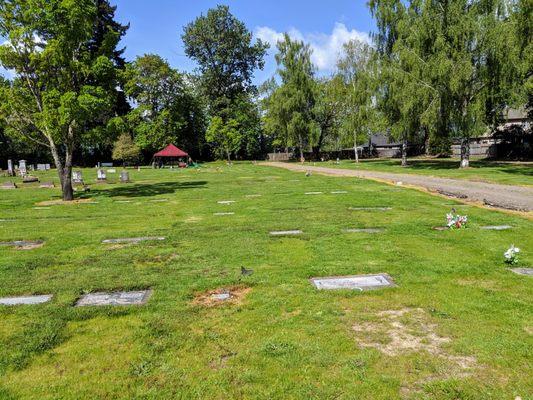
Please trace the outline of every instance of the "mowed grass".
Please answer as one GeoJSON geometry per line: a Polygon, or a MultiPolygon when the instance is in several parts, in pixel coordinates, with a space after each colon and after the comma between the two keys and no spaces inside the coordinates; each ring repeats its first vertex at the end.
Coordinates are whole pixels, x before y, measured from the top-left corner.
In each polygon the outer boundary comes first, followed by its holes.
{"type": "MultiPolygon", "coordinates": [[[[514,275],[503,263],[503,252],[513,243],[522,249],[520,266],[533,266],[533,222],[521,217],[473,207],[412,190],[364,180],[318,176],[306,178],[303,174],[248,164],[209,164],[198,170],[130,170],[133,184],[94,184],[88,194],[97,204],[55,205],[47,209],[34,209],[36,203],[57,198],[60,190],[32,188],[0,191],[0,241],[45,239],[43,248],[25,251],[0,246],[0,296],[54,293],[53,301],[39,306],[0,307],[0,399],[497,399],[532,398],[532,277],[514,275]],[[442,343],[438,356],[428,351],[403,351],[390,356],[373,347],[362,347],[354,326],[380,322],[379,312],[422,308],[425,324],[449,341],[442,343]],[[310,277],[378,273],[389,273],[399,287],[373,291],[318,291],[308,282],[310,277]],[[78,296],[91,291],[153,288],[153,295],[145,306],[73,308],[78,296]],[[242,300],[208,307],[193,302],[196,294],[235,286],[252,288],[242,300]],[[430,228],[444,223],[445,215],[453,205],[471,220],[467,230],[438,232],[430,228]],[[167,240],[123,246],[101,244],[102,239],[162,235],[167,240]],[[300,229],[305,233],[292,237],[270,237],[268,231],[300,229]],[[343,233],[344,228],[382,227],[383,233],[343,233]],[[513,225],[506,231],[481,231],[481,225],[513,225]],[[390,211],[349,211],[349,207],[393,207],[390,211]],[[462,357],[474,359],[472,368],[459,369],[455,360],[462,357]],[[255,270],[253,275],[240,277],[240,266],[255,270]],[[234,212],[234,215],[214,216],[219,212],[234,212]],[[223,200],[236,201],[228,205],[216,203],[223,200]]],[[[408,317],[404,322],[414,336],[425,336],[408,317]]],[[[394,338],[370,332],[372,339],[385,345],[394,338]]],[[[96,170],[83,170],[85,181],[95,181],[96,170]]],[[[55,179],[53,172],[41,173],[41,180],[55,179]]],[[[110,181],[118,181],[118,174],[110,174],[110,181]]]]}
{"type": "Polygon", "coordinates": [[[401,159],[377,159],[367,160],[363,159],[356,165],[354,161],[344,160],[337,166],[333,161],[315,164],[331,167],[398,173],[416,174],[447,178],[462,179],[468,180],[503,184],[529,186],[533,185],[533,163],[529,162],[500,162],[474,158],[470,162],[470,167],[465,169],[459,169],[459,159],[430,159],[421,157],[409,159],[407,167],[401,167],[401,159]]]}

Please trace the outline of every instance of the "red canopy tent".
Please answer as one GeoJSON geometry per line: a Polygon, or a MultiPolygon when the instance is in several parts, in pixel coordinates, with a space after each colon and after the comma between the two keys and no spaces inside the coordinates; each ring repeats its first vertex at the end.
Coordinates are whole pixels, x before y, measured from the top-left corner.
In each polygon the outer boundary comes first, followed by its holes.
{"type": "MultiPolygon", "coordinates": [[[[162,150],[153,155],[154,161],[158,159],[160,166],[163,162],[163,159],[168,160],[172,163],[177,160],[178,161],[184,158],[189,158],[189,154],[180,149],[172,144],[170,144],[162,150]]],[[[186,166],[187,164],[183,162],[179,162],[179,167],[186,166]]]]}

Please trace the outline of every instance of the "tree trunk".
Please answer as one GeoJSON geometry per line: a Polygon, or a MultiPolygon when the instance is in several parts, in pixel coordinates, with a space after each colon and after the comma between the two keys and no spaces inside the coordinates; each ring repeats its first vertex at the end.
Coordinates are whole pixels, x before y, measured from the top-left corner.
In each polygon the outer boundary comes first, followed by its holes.
{"type": "Polygon", "coordinates": [[[72,179],[72,156],[71,152],[67,148],[67,154],[65,158],[65,163],[63,164],[55,143],[51,140],[49,140],[50,144],[50,148],[56,167],[60,181],[62,192],[62,199],[65,201],[70,201],[74,198],[73,194],[72,179]]]}
{"type": "Polygon", "coordinates": [[[424,129],[424,152],[426,156],[429,156],[430,138],[429,133],[427,129],[424,129]]]}
{"type": "Polygon", "coordinates": [[[402,167],[406,167],[407,165],[407,141],[405,138],[402,143],[401,149],[402,155],[401,165],[402,167]]]}
{"type": "Polygon", "coordinates": [[[463,138],[461,142],[461,157],[460,168],[467,168],[469,167],[470,147],[470,143],[468,138],[463,138]]]}
{"type": "Polygon", "coordinates": [[[72,183],[72,166],[66,166],[60,170],[58,170],[59,172],[62,190],[62,195],[63,201],[71,201],[74,199],[72,183]]]}
{"type": "Polygon", "coordinates": [[[305,161],[303,151],[303,142],[302,137],[303,136],[299,135],[299,146],[300,158],[300,162],[303,163],[305,161]]]}
{"type": "Polygon", "coordinates": [[[354,148],[355,162],[358,163],[359,161],[357,146],[357,135],[358,134],[354,133],[354,148]]]}

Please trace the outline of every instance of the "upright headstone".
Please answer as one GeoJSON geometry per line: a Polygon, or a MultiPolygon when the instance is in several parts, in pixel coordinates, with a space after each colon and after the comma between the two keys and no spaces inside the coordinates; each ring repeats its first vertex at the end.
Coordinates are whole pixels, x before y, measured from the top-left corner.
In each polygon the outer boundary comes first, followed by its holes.
{"type": "Polygon", "coordinates": [[[45,171],[46,169],[46,165],[44,164],[37,164],[37,170],[41,171],[45,171]]]}
{"type": "Polygon", "coordinates": [[[129,176],[129,172],[127,171],[121,171],[120,174],[120,182],[122,183],[126,183],[130,182],[129,176]]]}
{"type": "Polygon", "coordinates": [[[72,174],[72,179],[73,183],[78,184],[83,184],[82,173],[81,171],[73,171],[72,174]]]}
{"type": "Polygon", "coordinates": [[[19,171],[21,176],[25,176],[27,172],[26,164],[26,160],[19,160],[19,171]]]}
{"type": "Polygon", "coordinates": [[[8,174],[9,176],[13,176],[15,175],[13,166],[13,162],[10,158],[8,161],[8,174]]]}
{"type": "Polygon", "coordinates": [[[100,181],[105,181],[106,179],[106,174],[105,170],[101,169],[98,169],[97,172],[97,180],[100,181]]]}
{"type": "Polygon", "coordinates": [[[45,164],[45,170],[50,170],[51,169],[51,165],[49,164],[45,164]]]}

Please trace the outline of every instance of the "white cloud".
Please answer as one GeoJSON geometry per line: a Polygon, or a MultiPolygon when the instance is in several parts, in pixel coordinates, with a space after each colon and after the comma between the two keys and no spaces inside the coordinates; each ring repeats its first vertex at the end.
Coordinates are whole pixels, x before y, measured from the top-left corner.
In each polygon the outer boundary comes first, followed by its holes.
{"type": "MultiPolygon", "coordinates": [[[[329,72],[334,70],[338,56],[341,52],[343,44],[351,40],[359,40],[364,42],[371,43],[370,35],[365,32],[360,32],[354,29],[348,30],[345,24],[336,22],[331,34],[321,33],[303,33],[293,27],[287,32],[291,38],[309,43],[313,51],[311,59],[320,72],[329,72]]],[[[279,32],[269,27],[258,27],[255,32],[255,36],[272,45],[270,51],[273,55],[276,51],[276,43],[283,39],[283,32],[279,32]]]]}

